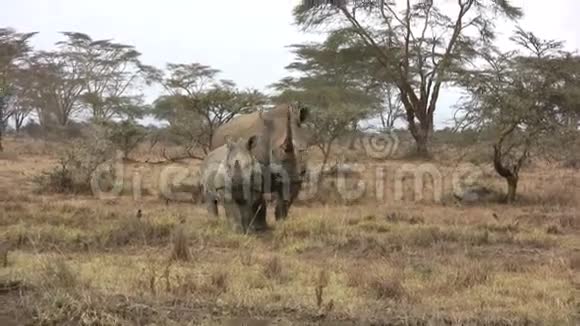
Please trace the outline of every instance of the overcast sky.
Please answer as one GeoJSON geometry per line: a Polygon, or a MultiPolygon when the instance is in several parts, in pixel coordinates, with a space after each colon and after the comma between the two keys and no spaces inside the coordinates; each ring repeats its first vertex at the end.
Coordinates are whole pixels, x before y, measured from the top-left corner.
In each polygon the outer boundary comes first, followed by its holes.
{"type": "MultiPolygon", "coordinates": [[[[95,39],[113,39],[118,42],[134,45],[143,55],[143,62],[162,68],[167,62],[180,63],[198,62],[222,70],[221,77],[234,80],[240,87],[250,87],[266,91],[265,87],[286,75],[284,68],[293,58],[285,46],[310,40],[322,39],[320,35],[303,35],[293,23],[291,12],[298,0],[218,0],[210,1],[188,0],[168,0],[162,1],[140,0],[0,0],[0,26],[15,28],[19,32],[39,31],[33,43],[37,48],[48,49],[60,38],[58,31],[75,31],[87,33],[95,39]]],[[[525,16],[521,24],[525,29],[530,30],[545,38],[564,40],[569,49],[577,49],[580,45],[580,22],[578,16],[580,9],[580,0],[516,0],[516,4],[524,9],[525,16]]],[[[442,126],[451,116],[451,107],[457,98],[448,92],[440,102],[436,116],[437,125],[442,126]]],[[[504,28],[502,32],[509,34],[513,30],[504,28]]]]}

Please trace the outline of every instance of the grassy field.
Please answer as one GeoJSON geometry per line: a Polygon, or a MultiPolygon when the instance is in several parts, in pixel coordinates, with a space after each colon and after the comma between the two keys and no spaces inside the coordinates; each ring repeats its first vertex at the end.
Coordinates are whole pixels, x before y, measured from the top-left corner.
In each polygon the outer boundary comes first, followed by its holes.
{"type": "MultiPolygon", "coordinates": [[[[295,205],[287,221],[276,222],[269,216],[270,231],[248,236],[231,233],[222,219],[209,219],[203,205],[185,200],[167,200],[159,194],[161,176],[170,166],[195,169],[195,164],[171,164],[126,163],[125,180],[141,180],[145,190],[136,199],[130,192],[107,199],[86,195],[49,195],[36,193],[32,177],[56,164],[55,144],[9,139],[0,160],[0,325],[243,325],[311,325],[578,325],[580,309],[580,175],[577,171],[545,166],[530,166],[522,177],[520,203],[510,206],[497,203],[462,205],[451,200],[450,179],[455,170],[452,162],[436,161],[432,163],[442,175],[442,202],[432,200],[435,187],[426,181],[422,201],[412,197],[413,179],[405,179],[402,200],[396,199],[393,173],[385,173],[380,200],[376,195],[377,168],[395,171],[406,164],[419,164],[405,161],[366,162],[367,169],[361,174],[370,189],[359,201],[347,204],[329,198],[330,190],[295,205]]],[[[481,181],[502,188],[502,182],[485,166],[481,181]]]]}

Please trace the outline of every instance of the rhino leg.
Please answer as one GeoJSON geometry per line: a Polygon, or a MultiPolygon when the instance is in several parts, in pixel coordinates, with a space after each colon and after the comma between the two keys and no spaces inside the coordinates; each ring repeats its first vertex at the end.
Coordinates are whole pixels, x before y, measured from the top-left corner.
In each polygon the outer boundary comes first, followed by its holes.
{"type": "Polygon", "coordinates": [[[275,217],[277,221],[281,220],[286,218],[288,214],[288,201],[285,200],[281,198],[278,198],[276,202],[275,213],[275,217]]]}
{"type": "Polygon", "coordinates": [[[289,199],[284,199],[284,195],[281,189],[277,192],[277,198],[276,203],[275,214],[276,220],[281,220],[287,218],[290,208],[294,201],[297,197],[301,188],[301,184],[292,184],[290,187],[289,199]]]}
{"type": "Polygon", "coordinates": [[[218,203],[216,197],[208,193],[206,193],[204,197],[205,197],[205,202],[208,212],[209,215],[213,217],[218,217],[218,203]]]}
{"type": "Polygon", "coordinates": [[[288,214],[288,203],[291,196],[292,191],[291,187],[289,188],[290,185],[283,182],[275,182],[274,191],[276,195],[275,217],[277,221],[281,220],[286,218],[288,214]]]}
{"type": "Polygon", "coordinates": [[[252,226],[253,220],[252,222],[254,215],[253,216],[253,211],[251,208],[245,207],[243,212],[241,212],[240,221],[240,228],[242,232],[247,233],[248,233],[253,230],[252,226]]]}
{"type": "Polygon", "coordinates": [[[226,217],[233,231],[242,233],[245,232],[245,229],[243,221],[243,217],[242,213],[241,208],[237,203],[233,202],[227,202],[223,204],[226,217]]]}
{"type": "Polygon", "coordinates": [[[260,199],[255,202],[252,206],[252,213],[251,220],[249,224],[250,228],[257,231],[262,231],[267,229],[266,215],[267,211],[267,205],[265,200],[262,196],[260,199]]]}
{"type": "Polygon", "coordinates": [[[288,214],[288,205],[286,201],[278,201],[276,206],[275,209],[275,217],[277,221],[283,220],[287,218],[288,214]]]}
{"type": "Polygon", "coordinates": [[[288,210],[298,196],[302,188],[302,183],[295,183],[297,184],[293,184],[290,189],[290,197],[288,205],[288,210]]]}

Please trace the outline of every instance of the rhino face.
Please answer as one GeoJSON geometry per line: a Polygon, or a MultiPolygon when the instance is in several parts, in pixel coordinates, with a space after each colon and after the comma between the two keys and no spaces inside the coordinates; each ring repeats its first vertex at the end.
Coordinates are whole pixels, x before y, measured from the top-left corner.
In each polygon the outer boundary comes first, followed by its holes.
{"type": "Polygon", "coordinates": [[[259,163],[255,158],[252,152],[256,145],[256,136],[252,136],[247,139],[241,139],[235,142],[231,140],[227,140],[227,152],[225,160],[225,167],[226,175],[230,182],[231,188],[231,196],[235,201],[242,202],[251,201],[255,192],[260,192],[262,184],[260,167],[259,163]]]}
{"type": "Polygon", "coordinates": [[[307,134],[303,126],[308,116],[308,109],[298,105],[288,105],[287,110],[279,111],[278,115],[272,118],[271,125],[271,148],[272,154],[271,159],[274,164],[279,166],[285,171],[292,182],[300,182],[306,171],[306,157],[308,146],[307,134]]]}

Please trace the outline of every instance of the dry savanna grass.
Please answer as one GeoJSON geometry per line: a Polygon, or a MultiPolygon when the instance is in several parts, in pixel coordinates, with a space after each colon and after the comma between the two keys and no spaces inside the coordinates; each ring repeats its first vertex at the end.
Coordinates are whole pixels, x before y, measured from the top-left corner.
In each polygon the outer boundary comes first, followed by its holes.
{"type": "MultiPolygon", "coordinates": [[[[425,177],[423,199],[415,199],[413,178],[403,181],[403,199],[396,200],[392,172],[384,175],[383,199],[376,199],[376,161],[360,163],[374,166],[359,174],[372,188],[355,200],[342,202],[339,197],[321,198],[327,190],[298,202],[285,222],[277,222],[269,215],[270,231],[255,236],[232,233],[223,218],[208,218],[203,204],[195,203],[184,193],[168,199],[159,183],[167,165],[195,170],[195,164],[166,164],[126,163],[125,184],[131,184],[137,174],[145,191],[135,198],[130,191],[106,199],[88,195],[36,194],[32,177],[54,165],[57,159],[40,145],[20,139],[6,142],[7,151],[14,154],[0,159],[0,307],[0,320],[14,321],[14,325],[238,325],[281,325],[336,324],[361,325],[576,325],[579,313],[580,255],[579,175],[570,169],[532,167],[522,176],[520,203],[511,206],[495,203],[464,205],[450,200],[452,162],[434,161],[443,176],[442,201],[433,200],[434,185],[425,177]]],[[[483,166],[481,181],[502,190],[503,182],[483,166]]],[[[388,161],[384,170],[397,171],[397,167],[415,162],[388,161]]],[[[174,183],[175,190],[192,181],[186,178],[174,183]]]]}

